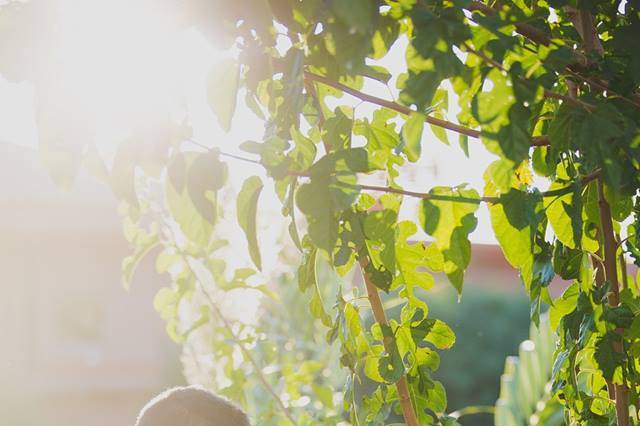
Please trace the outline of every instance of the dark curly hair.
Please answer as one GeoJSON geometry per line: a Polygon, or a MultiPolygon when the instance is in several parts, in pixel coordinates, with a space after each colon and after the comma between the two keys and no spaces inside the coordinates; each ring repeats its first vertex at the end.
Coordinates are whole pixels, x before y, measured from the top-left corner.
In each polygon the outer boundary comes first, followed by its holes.
{"type": "Polygon", "coordinates": [[[249,420],[246,414],[232,402],[217,396],[209,391],[196,386],[172,388],[160,394],[147,403],[138,416],[136,426],[250,426],[249,420]]]}

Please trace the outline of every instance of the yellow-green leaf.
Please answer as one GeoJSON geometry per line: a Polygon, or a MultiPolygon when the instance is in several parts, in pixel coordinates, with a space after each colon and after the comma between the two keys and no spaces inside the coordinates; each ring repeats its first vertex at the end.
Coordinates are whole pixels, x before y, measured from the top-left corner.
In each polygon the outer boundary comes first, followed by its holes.
{"type": "Polygon", "coordinates": [[[250,255],[253,262],[260,271],[261,269],[261,257],[257,237],[256,215],[257,211],[257,204],[259,196],[263,187],[263,183],[259,177],[254,176],[245,180],[237,199],[237,216],[238,222],[244,232],[247,239],[250,255]]]}

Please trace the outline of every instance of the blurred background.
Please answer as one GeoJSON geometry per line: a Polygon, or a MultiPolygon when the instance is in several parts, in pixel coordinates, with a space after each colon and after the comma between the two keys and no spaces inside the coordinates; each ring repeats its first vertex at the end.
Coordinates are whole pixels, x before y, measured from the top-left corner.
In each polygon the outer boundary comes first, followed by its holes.
{"type": "Polygon", "coordinates": [[[0,171],[0,267],[3,272],[2,295],[0,299],[0,321],[2,333],[0,356],[0,423],[9,426],[29,426],[132,425],[139,410],[147,400],[166,387],[183,383],[177,347],[166,334],[164,322],[153,309],[153,296],[163,282],[150,261],[140,265],[139,276],[129,292],[122,289],[120,263],[130,250],[123,236],[115,201],[109,188],[86,176],[81,176],[71,192],[63,192],[53,184],[34,150],[2,142],[0,146],[0,171]]]}

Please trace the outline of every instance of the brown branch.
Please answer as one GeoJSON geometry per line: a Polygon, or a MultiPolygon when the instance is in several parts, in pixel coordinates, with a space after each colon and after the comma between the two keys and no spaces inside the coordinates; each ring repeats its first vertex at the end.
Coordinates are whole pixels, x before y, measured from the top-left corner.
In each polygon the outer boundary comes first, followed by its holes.
{"type": "MultiPolygon", "coordinates": [[[[500,203],[500,197],[489,197],[485,196],[476,198],[460,196],[452,196],[442,195],[420,192],[416,192],[393,187],[361,184],[351,184],[337,180],[336,183],[343,186],[356,189],[398,194],[418,198],[425,200],[446,201],[475,204],[479,204],[483,202],[494,204],[500,203]]],[[[570,184],[564,187],[540,193],[542,197],[558,197],[569,193],[575,190],[575,184],[570,184]]],[[[591,173],[580,178],[580,183],[583,187],[600,176],[599,169],[591,173]]],[[[310,177],[309,173],[301,174],[296,172],[296,176],[310,177]]]]}
{"type": "MultiPolygon", "coordinates": [[[[608,301],[611,306],[615,307],[619,305],[619,286],[617,272],[616,243],[611,212],[610,207],[604,195],[604,184],[601,176],[598,177],[598,201],[601,223],[602,243],[604,258],[604,267],[605,277],[611,286],[611,290],[608,296],[608,301]]],[[[614,384],[615,392],[615,402],[617,426],[629,426],[628,390],[625,384],[614,384]]],[[[621,353],[624,351],[623,342],[615,341],[613,348],[615,352],[621,353]]],[[[616,332],[621,338],[624,330],[617,327],[616,332]]]]}
{"type": "Polygon", "coordinates": [[[608,82],[587,77],[575,71],[571,67],[567,67],[565,70],[568,74],[594,88],[601,92],[606,92],[611,94],[617,97],[631,105],[637,108],[640,108],[640,100],[637,95],[631,95],[635,97],[630,98],[623,95],[618,92],[611,89],[608,82]]]}
{"type": "MultiPolygon", "coordinates": [[[[307,71],[304,72],[305,79],[321,83],[339,90],[365,102],[371,103],[400,113],[405,115],[409,115],[415,111],[403,105],[381,98],[367,94],[326,77],[307,71]]],[[[474,138],[479,139],[481,135],[481,131],[427,115],[425,115],[425,122],[449,130],[474,138]]],[[[550,144],[549,138],[545,136],[532,137],[531,146],[545,146],[550,144]]]]}
{"type": "Polygon", "coordinates": [[[499,203],[499,197],[483,197],[475,198],[459,196],[449,196],[403,190],[399,188],[360,184],[349,184],[338,181],[340,185],[347,186],[359,189],[380,192],[391,193],[419,198],[425,200],[448,201],[475,204],[479,204],[483,202],[492,203],[499,203]]]}
{"type": "Polygon", "coordinates": [[[565,102],[570,103],[578,107],[580,107],[592,113],[595,109],[595,106],[589,103],[573,97],[555,92],[545,89],[543,93],[545,98],[552,99],[556,99],[561,100],[565,102]]]}
{"type": "Polygon", "coordinates": [[[531,142],[531,146],[537,147],[548,146],[551,144],[550,139],[548,136],[544,135],[542,136],[536,136],[532,137],[531,142]]]}
{"type": "MultiPolygon", "coordinates": [[[[544,88],[543,97],[550,99],[556,99],[573,104],[576,106],[583,108],[591,112],[595,109],[595,106],[589,103],[580,100],[572,96],[569,96],[548,90],[544,88]]],[[[478,51],[471,47],[468,43],[464,43],[463,46],[466,50],[483,60],[489,65],[506,73],[509,71],[503,67],[503,66],[492,58],[489,57],[483,53],[478,51]]],[[[526,82],[526,78],[518,75],[517,77],[521,80],[526,82]]]]}
{"type": "MultiPolygon", "coordinates": [[[[525,37],[535,43],[547,46],[551,44],[551,40],[544,31],[525,23],[513,22],[517,33],[525,37]]],[[[498,14],[498,10],[494,9],[494,8],[479,1],[473,0],[467,8],[470,12],[479,11],[489,16],[493,16],[498,14]]]]}
{"type": "MultiPolygon", "coordinates": [[[[607,92],[640,109],[640,99],[637,95],[630,98],[612,90],[609,83],[606,81],[598,80],[585,76],[581,73],[589,70],[590,65],[587,57],[576,51],[572,52],[577,61],[566,66],[564,70],[570,75],[577,79],[602,92],[607,92]]],[[[578,23],[578,31],[585,43],[585,47],[587,51],[595,51],[603,54],[601,42],[593,30],[586,32],[586,38],[583,36],[584,26],[589,23],[595,30],[595,25],[592,18],[583,16],[573,21],[578,23]]],[[[543,32],[537,28],[523,23],[513,23],[516,28],[516,32],[537,44],[548,45],[553,41],[543,32]]],[[[479,1],[472,1],[470,5],[467,9],[470,11],[480,11],[486,15],[493,16],[499,12],[496,9],[479,1]]],[[[584,15],[584,11],[578,14],[584,15]]]]}
{"type": "MultiPolygon", "coordinates": [[[[592,265],[595,271],[595,286],[599,288],[603,286],[605,281],[604,264],[601,257],[602,257],[601,249],[599,249],[599,256],[592,254],[591,257],[592,265]]],[[[615,387],[611,380],[606,380],[607,391],[610,399],[615,401],[615,387]]],[[[598,234],[600,233],[598,229],[598,234]]]]}
{"type": "MultiPolygon", "coordinates": [[[[576,9],[572,7],[566,7],[567,14],[583,41],[584,50],[589,54],[594,52],[603,57],[605,52],[598,34],[596,24],[592,15],[588,10],[582,9],[576,9]]],[[[572,69],[572,67],[567,67],[566,71],[575,78],[579,79],[602,92],[608,92],[634,106],[640,108],[640,101],[637,96],[632,95],[633,98],[629,98],[619,93],[611,90],[609,82],[586,77],[572,69]]],[[[588,59],[586,59],[587,63],[587,69],[592,65],[588,63],[588,59]]]]}
{"type": "MultiPolygon", "coordinates": [[[[620,302],[620,287],[618,282],[617,265],[617,240],[614,233],[612,216],[610,207],[605,197],[603,179],[601,174],[598,178],[598,201],[601,223],[603,255],[604,259],[604,273],[611,286],[611,291],[608,296],[609,304],[614,307],[618,306],[620,302]]],[[[593,17],[588,11],[580,9],[575,12],[571,19],[582,39],[586,52],[596,52],[601,56],[605,53],[598,36],[593,17]]],[[[628,389],[623,379],[623,384],[614,384],[616,420],[617,426],[629,426],[629,400],[628,389]]],[[[615,341],[613,345],[614,351],[620,353],[624,352],[623,328],[619,327],[615,331],[620,337],[621,341],[615,341]]],[[[620,266],[624,270],[623,277],[623,286],[626,286],[626,265],[622,256],[620,266]]]]}
{"type": "Polygon", "coordinates": [[[621,273],[621,287],[623,290],[627,288],[628,288],[628,278],[627,265],[624,256],[624,252],[621,252],[619,256],[619,265],[621,273]]]}
{"type": "MultiPolygon", "coordinates": [[[[306,71],[304,73],[306,79],[319,82],[342,91],[363,101],[381,106],[400,113],[406,115],[416,112],[407,107],[391,101],[367,94],[326,77],[306,71]]],[[[479,138],[481,134],[480,131],[456,124],[448,121],[425,115],[425,122],[475,138],[479,138]]]]}
{"type": "MultiPolygon", "coordinates": [[[[369,262],[369,258],[366,253],[358,258],[358,260],[365,284],[368,299],[376,321],[383,329],[388,323],[378,290],[375,286],[366,272],[366,268],[369,262]]],[[[405,373],[401,378],[395,383],[404,420],[407,426],[419,426],[415,410],[412,403],[411,397],[405,373]]],[[[326,121],[322,111],[322,107],[317,96],[317,92],[313,84],[314,79],[309,79],[308,89],[311,88],[310,93],[314,100],[318,109],[320,127],[326,121]]],[[[383,342],[386,350],[390,353],[390,345],[395,343],[389,341],[387,337],[383,337],[383,342]]],[[[331,150],[325,141],[324,146],[327,153],[331,150]]],[[[305,71],[305,78],[307,74],[305,71]]]]}
{"type": "Polygon", "coordinates": [[[311,96],[316,107],[318,111],[318,124],[319,128],[323,127],[325,122],[325,118],[322,110],[322,106],[319,101],[315,85],[309,80],[305,79],[305,88],[311,96]]]}
{"type": "Polygon", "coordinates": [[[602,56],[604,55],[604,49],[598,36],[595,24],[593,17],[589,11],[584,9],[578,9],[568,6],[565,10],[567,14],[583,41],[584,48],[587,53],[595,52],[602,56]]]}
{"type": "MultiPolygon", "coordinates": [[[[378,289],[373,283],[366,271],[369,261],[368,254],[358,258],[360,267],[362,271],[368,297],[376,322],[383,327],[388,326],[388,322],[386,316],[384,308],[381,301],[378,289]]],[[[398,393],[399,400],[405,422],[407,426],[419,426],[419,424],[412,403],[406,376],[404,373],[401,378],[395,383],[398,393]]],[[[386,352],[391,353],[394,344],[393,337],[389,336],[383,336],[383,342],[386,352]]]]}

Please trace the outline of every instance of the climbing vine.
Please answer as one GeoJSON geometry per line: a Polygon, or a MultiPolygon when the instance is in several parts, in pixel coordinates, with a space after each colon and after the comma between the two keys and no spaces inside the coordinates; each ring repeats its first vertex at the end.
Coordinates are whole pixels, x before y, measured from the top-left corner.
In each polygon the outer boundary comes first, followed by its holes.
{"type": "Polygon", "coordinates": [[[159,245],[158,269],[171,275],[171,284],[159,292],[155,302],[175,340],[186,342],[192,334],[206,329],[217,359],[226,361],[227,393],[245,404],[249,390],[242,372],[247,367],[273,408],[263,417],[276,424],[336,424],[342,413],[352,425],[385,424],[389,416],[400,415],[408,426],[458,423],[447,414],[446,391],[432,375],[456,339],[450,327],[428,313],[429,293],[436,273],[443,273],[461,295],[472,252],[469,236],[476,229],[478,209],[488,209],[496,238],[508,262],[517,269],[531,302],[531,318],[537,323],[543,304],[550,305],[550,323],[559,336],[552,369],[552,395],[563,405],[567,425],[638,425],[640,329],[640,297],[636,280],[626,271],[629,260],[640,266],[640,202],[638,198],[640,157],[640,4],[636,1],[587,1],[543,0],[502,2],[407,0],[244,0],[195,2],[211,15],[197,24],[216,41],[238,54],[208,87],[212,107],[222,127],[230,127],[238,98],[265,122],[263,139],[240,143],[243,155],[192,140],[186,121],[153,146],[122,144],[108,180],[125,204],[125,233],[135,250],[122,264],[127,283],[140,259],[159,245]],[[279,287],[258,284],[264,253],[274,249],[261,244],[257,223],[261,210],[261,191],[272,186],[281,202],[290,240],[300,253],[287,255],[297,264],[298,301],[309,304],[295,319],[317,325],[291,333],[301,339],[317,340],[317,327],[325,327],[323,350],[338,347],[344,381],[320,379],[321,362],[313,361],[315,350],[299,348],[298,366],[269,352],[263,326],[231,321],[220,304],[224,293],[237,289],[261,292],[276,304],[279,287]],[[466,156],[471,144],[480,144],[496,157],[483,174],[485,187],[430,187],[420,180],[405,188],[402,177],[428,150],[427,133],[466,156]],[[251,267],[228,268],[224,234],[234,209],[237,232],[244,232],[251,267]],[[257,164],[255,176],[247,176],[237,195],[227,187],[228,168],[239,161],[257,164]],[[388,319],[380,294],[392,294],[403,300],[400,317],[388,319]],[[554,301],[547,288],[556,275],[573,283],[554,301]],[[203,307],[196,318],[185,318],[179,304],[195,297],[203,307]],[[391,70],[380,65],[388,52],[402,50],[404,61],[391,70]],[[419,200],[418,214],[401,220],[400,209],[409,200],[419,200]],[[294,369],[277,380],[259,361],[294,369]],[[390,96],[383,99],[364,90],[374,84],[388,87],[390,96]],[[298,406],[292,402],[306,396],[322,405],[298,406]],[[377,385],[365,392],[357,386],[365,376],[377,385]],[[415,241],[419,228],[431,237],[431,242],[415,241]],[[147,163],[152,154],[161,166],[151,173],[147,163]],[[344,389],[337,410],[333,392],[344,389]],[[364,103],[372,113],[358,112],[364,103]]]}

